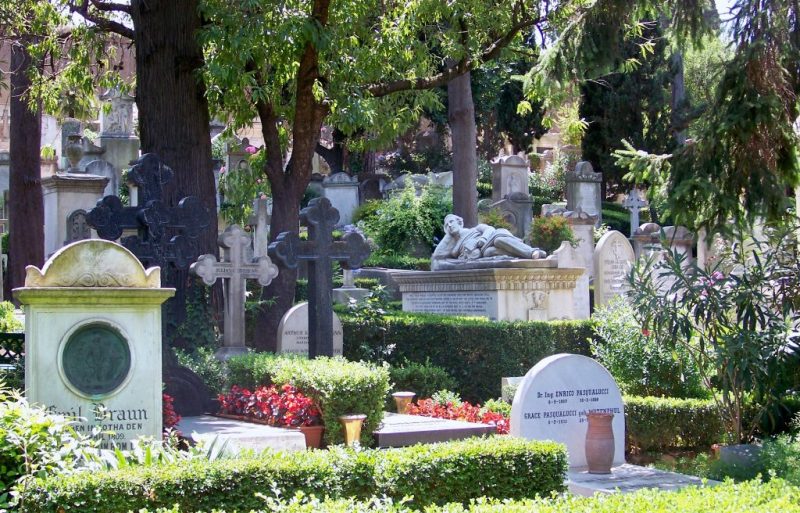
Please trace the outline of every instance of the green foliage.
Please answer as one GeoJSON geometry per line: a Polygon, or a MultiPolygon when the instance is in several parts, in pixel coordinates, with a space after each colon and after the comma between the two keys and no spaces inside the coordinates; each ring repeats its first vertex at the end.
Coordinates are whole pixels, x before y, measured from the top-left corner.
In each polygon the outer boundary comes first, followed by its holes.
{"type": "Polygon", "coordinates": [[[427,361],[443,368],[454,378],[463,397],[471,402],[480,402],[500,396],[500,382],[502,377],[524,375],[533,365],[546,356],[563,352],[590,355],[588,340],[592,335],[592,323],[588,321],[524,322],[491,321],[486,319],[398,312],[365,322],[358,322],[347,314],[340,315],[344,332],[344,355],[351,360],[370,359],[374,361],[385,361],[396,367],[406,361],[427,361]]]}
{"type": "Polygon", "coordinates": [[[383,201],[372,220],[363,220],[363,231],[378,244],[380,254],[408,254],[411,247],[420,246],[431,252],[435,244],[443,235],[443,219],[452,209],[452,198],[449,191],[442,187],[434,186],[425,186],[420,196],[416,196],[414,186],[409,182],[405,189],[383,201]]]}
{"type": "Polygon", "coordinates": [[[593,316],[596,337],[592,339],[591,347],[594,357],[609,370],[623,393],[642,396],[693,397],[708,397],[710,392],[703,388],[699,372],[690,354],[690,349],[682,346],[672,348],[668,341],[658,339],[654,336],[645,336],[642,332],[642,326],[637,323],[632,306],[623,298],[617,298],[604,308],[596,309],[593,316]]]}
{"type": "Polygon", "coordinates": [[[264,174],[264,169],[266,158],[266,150],[262,148],[257,150],[253,145],[246,147],[252,152],[247,160],[247,164],[234,169],[220,169],[219,188],[223,201],[220,207],[220,215],[230,224],[236,224],[243,226],[249,224],[249,218],[253,213],[253,200],[266,197],[271,195],[270,185],[264,174]]]}
{"type": "Polygon", "coordinates": [[[311,360],[299,357],[290,357],[265,353],[252,353],[231,358],[228,362],[229,384],[252,389],[261,385],[280,385],[288,383],[295,385],[300,391],[314,400],[322,412],[322,420],[325,427],[325,440],[331,445],[343,442],[343,430],[337,417],[349,414],[367,414],[362,430],[361,444],[367,446],[373,443],[372,433],[378,426],[383,416],[384,401],[389,391],[389,376],[386,368],[366,363],[349,362],[341,358],[318,358],[311,360]]]}
{"type": "Polygon", "coordinates": [[[713,400],[707,399],[683,399],[656,397],[638,397],[627,395],[624,399],[626,422],[626,450],[636,453],[650,451],[664,451],[670,449],[708,448],[715,443],[721,442],[724,435],[724,428],[713,400]]]}
{"type": "Polygon", "coordinates": [[[0,251],[4,254],[8,254],[9,250],[9,233],[7,232],[0,235],[0,251]]]}
{"type": "Polygon", "coordinates": [[[396,501],[413,494],[413,504],[420,506],[456,501],[466,503],[480,496],[503,498],[529,498],[562,490],[567,464],[564,446],[551,442],[529,441],[507,437],[496,437],[384,450],[342,450],[279,453],[267,452],[258,457],[208,462],[193,461],[179,465],[133,468],[115,472],[96,472],[86,475],[36,481],[25,490],[25,512],[32,513],[60,510],[91,513],[137,511],[141,508],[177,507],[184,511],[210,511],[216,508],[227,508],[231,511],[247,511],[265,506],[264,499],[259,494],[274,498],[290,497],[299,492],[319,497],[368,499],[374,496],[384,496],[396,501]]]}
{"type": "Polygon", "coordinates": [[[488,399],[483,405],[483,410],[488,411],[499,413],[506,417],[510,418],[511,412],[511,404],[505,401],[493,399],[488,399]]]}
{"type": "Polygon", "coordinates": [[[575,237],[568,219],[562,216],[540,216],[533,219],[529,236],[529,243],[534,247],[542,249],[550,253],[559,248],[564,241],[569,242],[573,247],[577,246],[578,242],[575,237]]]}
{"type": "Polygon", "coordinates": [[[404,254],[386,253],[376,251],[371,254],[364,263],[364,267],[378,267],[392,269],[421,270],[430,270],[430,257],[416,257],[404,254]]]}
{"type": "Polygon", "coordinates": [[[757,428],[764,414],[774,405],[779,403],[785,390],[788,369],[796,369],[798,352],[797,333],[792,327],[800,301],[800,272],[793,226],[766,230],[770,237],[767,241],[749,240],[740,232],[737,242],[727,254],[723,253],[713,269],[702,269],[678,252],[669,248],[668,240],[661,240],[664,248],[662,260],[642,259],[633,268],[630,275],[632,305],[638,324],[653,331],[658,340],[671,342],[693,356],[705,386],[710,389],[714,386],[720,393],[715,396],[727,432],[734,441],[748,441],[757,428]],[[747,399],[752,394],[758,409],[752,420],[746,420],[747,399]]]}
{"type": "Polygon", "coordinates": [[[498,208],[493,208],[479,212],[479,222],[497,228],[501,228],[509,230],[513,229],[512,225],[504,218],[501,212],[498,208]]]}
{"type": "Polygon", "coordinates": [[[773,472],[776,477],[783,479],[796,486],[800,486],[800,439],[796,436],[784,435],[764,441],[760,456],[762,463],[766,470],[773,472]]]}
{"type": "Polygon", "coordinates": [[[179,363],[193,371],[200,377],[211,392],[215,395],[222,393],[227,389],[227,370],[225,364],[216,358],[215,352],[212,348],[200,346],[196,348],[194,352],[189,353],[179,349],[174,350],[179,363]]]}
{"type": "MultiPolygon", "coordinates": [[[[218,347],[216,324],[210,308],[211,292],[211,287],[207,286],[198,278],[192,281],[191,285],[186,288],[186,304],[185,318],[178,324],[171,320],[166,321],[173,325],[173,329],[166,332],[173,334],[169,346],[191,352],[200,347],[213,348],[218,347]]],[[[169,308],[171,302],[166,304],[169,308]]]]}
{"type": "MultiPolygon", "coordinates": [[[[298,279],[295,286],[295,302],[297,303],[305,301],[308,301],[308,279],[298,279]]],[[[380,284],[379,280],[372,278],[362,278],[356,277],[354,280],[355,287],[371,290],[376,289],[380,284]]],[[[333,287],[336,288],[342,287],[343,281],[341,275],[333,277],[333,287]]]]}
{"type": "Polygon", "coordinates": [[[565,196],[566,186],[566,170],[568,163],[568,157],[563,152],[559,152],[555,155],[553,163],[548,163],[542,172],[532,172],[529,176],[529,180],[528,189],[531,196],[549,200],[542,203],[553,203],[563,201],[565,196]]]}
{"type": "Polygon", "coordinates": [[[725,68],[732,55],[731,49],[719,35],[714,34],[703,38],[701,46],[689,46],[684,53],[684,79],[686,90],[687,102],[690,110],[687,114],[695,119],[689,126],[689,135],[693,140],[702,135],[704,124],[708,121],[707,117],[697,115],[710,107],[714,102],[719,90],[719,83],[725,68]]]}
{"type": "MultiPolygon", "coordinates": [[[[277,501],[268,500],[257,513],[275,512],[286,513],[423,513],[477,513],[650,513],[705,513],[712,511],[719,513],[738,513],[775,512],[796,513],[800,511],[800,488],[779,479],[766,483],[755,480],[743,483],[728,482],[717,486],[688,487],[675,491],[643,490],[632,493],[619,493],[586,497],[564,495],[556,498],[544,497],[533,500],[507,500],[499,499],[481,500],[465,505],[452,504],[414,509],[401,502],[377,498],[367,501],[355,499],[330,499],[324,500],[302,496],[277,501]]],[[[158,511],[157,513],[193,513],[193,510],[176,508],[158,511]]],[[[138,513],[149,513],[144,509],[138,513]]]]}
{"type": "Polygon", "coordinates": [[[396,177],[406,173],[413,174],[418,174],[437,173],[451,171],[453,167],[452,162],[452,153],[442,144],[427,147],[417,151],[397,151],[386,154],[381,157],[380,162],[381,167],[387,169],[391,175],[396,177]]]}
{"type": "Polygon", "coordinates": [[[431,364],[428,359],[422,363],[414,362],[406,362],[398,366],[392,366],[389,370],[390,380],[394,384],[393,391],[410,391],[416,393],[416,398],[425,398],[430,397],[437,391],[445,389],[454,389],[457,385],[454,379],[441,367],[431,364]]]}
{"type": "Polygon", "coordinates": [[[0,304],[0,333],[20,332],[23,331],[24,327],[21,321],[14,316],[14,304],[8,301],[2,301],[0,304]]]}

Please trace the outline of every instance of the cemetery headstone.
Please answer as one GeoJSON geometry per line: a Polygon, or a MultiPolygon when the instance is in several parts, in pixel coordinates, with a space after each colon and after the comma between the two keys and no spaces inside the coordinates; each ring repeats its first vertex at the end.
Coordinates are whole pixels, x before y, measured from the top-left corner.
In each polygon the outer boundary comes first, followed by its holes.
{"type": "Polygon", "coordinates": [[[570,354],[558,354],[543,359],[528,371],[517,389],[513,400],[510,421],[510,435],[528,439],[549,440],[564,443],[567,447],[570,467],[586,467],[585,441],[588,422],[586,414],[590,412],[614,412],[612,426],[614,434],[615,450],[613,465],[624,464],[625,434],[624,406],[620,392],[611,374],[601,365],[594,360],[585,356],[570,354]]]}
{"type": "Polygon", "coordinates": [[[88,223],[86,218],[87,212],[81,208],[72,212],[67,219],[67,223],[66,238],[64,242],[65,245],[77,241],[91,238],[91,228],[88,223]]]}
{"type": "MultiPolygon", "coordinates": [[[[287,353],[308,356],[309,352],[309,302],[302,302],[294,306],[285,313],[279,324],[277,342],[277,353],[287,353]]],[[[333,355],[342,355],[343,349],[343,330],[341,322],[337,314],[332,311],[333,343],[333,355]]]]}
{"type": "Polygon", "coordinates": [[[90,436],[94,427],[102,429],[101,447],[131,448],[131,440],[141,436],[160,438],[162,429],[162,385],[161,304],[175,293],[175,289],[161,288],[159,268],[145,269],[132,253],[116,243],[91,238],[63,247],[47,261],[41,270],[28,265],[25,286],[14,290],[15,297],[24,305],[26,330],[25,347],[25,387],[28,401],[42,405],[51,412],[74,418],[76,431],[90,436]]]}
{"type": "Polygon", "coordinates": [[[508,156],[501,156],[493,159],[491,163],[492,171],[492,200],[499,201],[511,194],[516,193],[520,193],[528,195],[528,182],[529,168],[527,160],[517,155],[512,155],[508,156]]]}
{"type": "Polygon", "coordinates": [[[249,220],[251,226],[253,226],[253,256],[257,258],[267,255],[272,206],[272,198],[258,198],[253,201],[253,214],[249,220]]]}
{"type": "Polygon", "coordinates": [[[639,189],[632,189],[622,204],[630,213],[630,236],[633,237],[637,228],[639,227],[639,215],[640,209],[647,207],[648,205],[647,201],[642,198],[639,189]]]}
{"type": "Polygon", "coordinates": [[[347,232],[340,241],[334,241],[332,233],[339,220],[339,214],[327,198],[315,198],[301,212],[301,224],[308,226],[308,240],[302,242],[296,232],[282,232],[269,247],[269,254],[284,266],[293,270],[301,260],[308,262],[309,280],[309,357],[333,356],[332,295],[332,263],[337,260],[344,269],[358,268],[369,255],[370,249],[362,235],[356,231],[347,232]]]}
{"type": "Polygon", "coordinates": [[[514,192],[509,194],[504,198],[497,202],[490,205],[489,209],[497,209],[503,218],[509,223],[511,232],[517,237],[524,240],[529,235],[533,214],[532,210],[533,202],[526,192],[514,192]]]}
{"type": "Polygon", "coordinates": [[[79,209],[83,210],[90,209],[101,198],[108,181],[106,177],[87,174],[59,173],[42,179],[42,183],[45,223],[44,228],[44,249],[47,256],[51,255],[63,246],[67,232],[67,224],[72,213],[79,209]]]}
{"type": "Polygon", "coordinates": [[[257,258],[252,258],[251,241],[250,236],[237,225],[231,225],[218,237],[218,244],[223,250],[222,261],[218,262],[216,256],[212,254],[201,255],[190,267],[190,272],[198,276],[208,285],[213,285],[219,277],[225,280],[224,286],[225,300],[223,346],[217,352],[217,358],[226,359],[234,355],[246,353],[245,332],[245,307],[246,279],[256,279],[261,286],[267,286],[278,273],[278,269],[267,255],[257,258]]]}
{"type": "Polygon", "coordinates": [[[617,231],[609,231],[599,240],[594,251],[594,300],[596,307],[605,305],[615,297],[626,293],[629,289],[627,278],[627,274],[635,258],[633,249],[625,236],[617,231]]]}
{"type": "Polygon", "coordinates": [[[332,206],[338,210],[340,214],[340,218],[339,223],[343,225],[351,224],[353,214],[359,203],[358,179],[355,177],[350,177],[347,173],[341,172],[324,178],[322,184],[324,192],[324,197],[330,200],[332,206]]]}
{"type": "Polygon", "coordinates": [[[574,211],[580,209],[590,215],[598,217],[598,225],[602,220],[602,202],[601,195],[602,173],[594,172],[591,163],[586,161],[582,161],[577,163],[573,170],[567,171],[566,176],[566,188],[567,210],[574,211]]]}
{"type": "Polygon", "coordinates": [[[636,258],[643,257],[657,257],[663,250],[660,240],[661,230],[661,226],[655,223],[644,223],[636,229],[632,237],[636,258]]]}

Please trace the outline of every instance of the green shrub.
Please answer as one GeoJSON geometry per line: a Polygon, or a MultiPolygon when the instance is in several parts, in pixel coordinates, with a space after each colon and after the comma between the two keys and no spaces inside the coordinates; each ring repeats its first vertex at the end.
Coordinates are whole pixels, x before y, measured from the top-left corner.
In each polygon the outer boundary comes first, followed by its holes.
{"type": "Polygon", "coordinates": [[[529,236],[531,246],[542,249],[550,253],[559,248],[564,240],[576,247],[577,241],[569,224],[569,220],[562,216],[554,216],[550,217],[540,216],[533,219],[529,236]]]}
{"type": "Polygon", "coordinates": [[[211,392],[216,395],[224,392],[227,388],[227,370],[225,364],[216,358],[214,349],[203,347],[198,347],[194,352],[189,353],[176,348],[175,353],[179,363],[193,371],[200,377],[211,392]]]}
{"type": "Polygon", "coordinates": [[[350,362],[340,358],[318,358],[311,360],[305,358],[265,353],[252,353],[231,358],[228,362],[230,384],[252,389],[261,385],[290,383],[312,398],[320,408],[325,429],[325,439],[328,444],[343,443],[343,430],[337,418],[342,415],[359,413],[367,415],[362,431],[361,442],[365,446],[373,443],[372,433],[379,425],[383,417],[384,402],[389,390],[389,376],[386,368],[370,364],[350,362]]]}
{"type": "MultiPolygon", "coordinates": [[[[295,303],[299,302],[308,301],[308,279],[297,279],[295,287],[295,303]]],[[[379,279],[371,278],[363,278],[355,277],[354,284],[356,287],[369,290],[373,290],[380,285],[379,279]]],[[[341,276],[342,275],[333,277],[333,288],[339,288],[343,286],[343,280],[341,276]]]]}
{"type": "Polygon", "coordinates": [[[564,446],[550,442],[529,441],[507,437],[494,437],[386,450],[343,450],[278,453],[268,452],[259,457],[208,462],[197,460],[179,465],[130,468],[124,471],[102,472],[32,482],[25,491],[24,512],[103,512],[138,511],[143,508],[177,507],[186,512],[205,511],[224,507],[231,511],[247,511],[265,507],[265,500],[255,495],[291,497],[298,492],[319,497],[368,499],[374,496],[384,496],[397,501],[408,495],[414,495],[414,504],[419,506],[456,501],[465,502],[483,495],[500,498],[522,498],[562,491],[567,464],[564,446]]]}
{"type": "Polygon", "coordinates": [[[703,387],[699,371],[684,346],[673,347],[654,336],[645,336],[642,332],[642,326],[637,322],[631,304],[621,297],[609,303],[606,307],[595,310],[593,318],[595,322],[594,327],[597,337],[593,338],[591,346],[595,358],[609,370],[623,393],[638,396],[696,397],[709,397],[709,392],[703,387]]]}
{"type": "Polygon", "coordinates": [[[479,222],[496,228],[500,228],[509,230],[513,230],[514,228],[509,221],[504,218],[499,208],[493,208],[486,210],[479,213],[479,222]]]}
{"type": "Polygon", "coordinates": [[[706,448],[721,441],[724,435],[724,428],[714,401],[709,399],[686,399],[624,396],[626,423],[626,446],[630,452],[663,451],[673,448],[706,448]]]}
{"type": "Polygon", "coordinates": [[[457,385],[455,381],[442,367],[431,364],[429,359],[423,363],[413,362],[406,362],[398,366],[392,366],[389,370],[391,382],[394,384],[393,391],[411,391],[416,393],[416,398],[425,398],[430,397],[437,391],[444,389],[454,389],[457,385]]]}
{"type": "Polygon", "coordinates": [[[430,270],[430,257],[414,257],[409,255],[392,253],[386,253],[379,250],[371,254],[363,264],[364,267],[379,267],[391,269],[420,270],[430,270]]]}
{"type": "Polygon", "coordinates": [[[8,301],[2,301],[0,304],[0,333],[20,332],[25,329],[20,320],[16,318],[14,314],[14,304],[8,301]]]}
{"type": "Polygon", "coordinates": [[[499,397],[501,378],[507,376],[522,376],[542,358],[559,353],[572,353],[590,355],[588,341],[593,335],[591,321],[523,322],[491,321],[485,319],[401,312],[368,319],[357,319],[348,314],[341,314],[344,334],[344,355],[351,360],[381,360],[397,366],[406,361],[427,361],[443,368],[455,379],[462,396],[470,402],[483,402],[488,399],[499,397]]]}
{"type": "Polygon", "coordinates": [[[769,471],[774,472],[777,477],[784,479],[796,486],[800,486],[800,438],[784,435],[776,438],[766,440],[763,445],[760,456],[763,467],[769,471]]]}

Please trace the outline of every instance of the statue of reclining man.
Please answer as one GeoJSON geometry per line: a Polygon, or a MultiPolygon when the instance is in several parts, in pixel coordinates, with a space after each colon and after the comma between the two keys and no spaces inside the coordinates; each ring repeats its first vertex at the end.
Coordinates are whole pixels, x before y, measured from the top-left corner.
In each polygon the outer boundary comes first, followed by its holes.
{"type": "Polygon", "coordinates": [[[455,214],[451,214],[445,217],[444,224],[445,235],[435,249],[431,259],[431,270],[442,270],[457,269],[464,266],[469,262],[486,263],[485,267],[491,267],[493,262],[512,259],[539,259],[547,257],[545,251],[529,246],[505,229],[492,227],[485,224],[479,224],[473,228],[464,228],[463,219],[455,214]]]}

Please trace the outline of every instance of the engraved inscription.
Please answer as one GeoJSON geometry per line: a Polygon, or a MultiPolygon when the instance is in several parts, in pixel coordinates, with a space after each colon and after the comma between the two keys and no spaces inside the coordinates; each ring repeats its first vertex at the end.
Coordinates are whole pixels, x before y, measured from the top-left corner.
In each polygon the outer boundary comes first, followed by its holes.
{"type": "Polygon", "coordinates": [[[423,293],[407,292],[403,294],[403,309],[407,311],[434,313],[449,315],[482,316],[492,319],[497,318],[497,302],[496,295],[488,292],[427,292],[423,293]]]}

